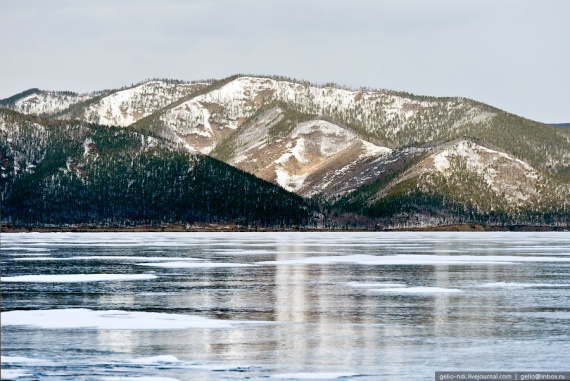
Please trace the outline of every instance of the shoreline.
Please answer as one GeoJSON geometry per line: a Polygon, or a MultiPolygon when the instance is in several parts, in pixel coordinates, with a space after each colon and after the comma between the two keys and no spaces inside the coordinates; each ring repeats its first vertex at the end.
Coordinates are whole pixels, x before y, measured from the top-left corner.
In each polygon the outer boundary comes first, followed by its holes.
{"type": "Polygon", "coordinates": [[[545,232],[549,231],[558,232],[565,232],[570,231],[570,227],[543,226],[521,225],[500,226],[473,224],[459,224],[425,227],[420,227],[385,229],[370,229],[356,228],[352,229],[298,228],[295,227],[287,229],[254,227],[250,228],[232,225],[205,224],[188,226],[182,225],[153,226],[111,227],[75,226],[53,227],[31,227],[4,225],[0,226],[0,232],[5,233],[15,233],[38,232],[42,233],[61,232],[75,232],[79,233],[86,232],[160,232],[401,232],[405,231],[416,232],[523,232],[545,232]]]}

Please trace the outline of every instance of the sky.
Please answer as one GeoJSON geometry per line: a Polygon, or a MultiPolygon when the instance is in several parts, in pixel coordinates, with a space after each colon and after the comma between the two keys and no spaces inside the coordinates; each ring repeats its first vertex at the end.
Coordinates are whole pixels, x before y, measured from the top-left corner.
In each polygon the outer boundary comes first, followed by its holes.
{"type": "Polygon", "coordinates": [[[477,100],[527,118],[547,123],[570,122],[570,1],[564,0],[244,0],[0,0],[0,31],[2,51],[0,58],[0,99],[30,88],[84,92],[117,88],[151,78],[167,78],[189,80],[220,78],[239,73],[287,76],[316,83],[336,83],[357,88],[364,87],[394,90],[433,96],[461,96],[477,100]]]}

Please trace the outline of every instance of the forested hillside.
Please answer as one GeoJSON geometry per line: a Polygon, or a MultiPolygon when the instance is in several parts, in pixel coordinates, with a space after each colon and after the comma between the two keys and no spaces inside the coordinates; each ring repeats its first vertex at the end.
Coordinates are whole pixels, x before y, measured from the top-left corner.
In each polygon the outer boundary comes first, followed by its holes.
{"type": "Polygon", "coordinates": [[[101,226],[146,224],[151,225],[176,223],[221,222],[252,226],[268,226],[283,227],[307,224],[308,212],[302,198],[209,157],[192,154],[166,146],[157,140],[127,129],[33,118],[0,108],[0,151],[3,223],[21,224],[29,226],[79,224],[101,226]]]}
{"type": "Polygon", "coordinates": [[[476,101],[459,97],[429,97],[387,90],[351,89],[333,84],[318,85],[283,77],[237,75],[222,79],[189,82],[164,79],[146,81],[119,89],[80,94],[32,89],[0,101],[5,106],[30,116],[2,110],[1,155],[4,221],[8,218],[31,223],[151,224],[202,221],[230,221],[244,225],[385,228],[471,223],[487,225],[544,225],[562,227],[570,225],[570,129],[532,121],[476,101]]]}

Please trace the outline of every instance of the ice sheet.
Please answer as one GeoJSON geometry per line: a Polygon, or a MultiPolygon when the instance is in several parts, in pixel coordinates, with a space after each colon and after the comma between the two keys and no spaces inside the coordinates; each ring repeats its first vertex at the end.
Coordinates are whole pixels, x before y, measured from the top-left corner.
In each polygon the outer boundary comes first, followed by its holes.
{"type": "Polygon", "coordinates": [[[535,288],[554,287],[570,287],[570,283],[566,284],[562,284],[558,283],[559,284],[537,283],[527,283],[505,282],[496,282],[492,283],[486,283],[479,286],[479,287],[492,288],[532,288],[537,287],[535,288]]]}
{"type": "Polygon", "coordinates": [[[0,282],[22,282],[45,283],[64,283],[87,282],[110,281],[148,280],[157,278],[157,276],[153,274],[63,274],[61,275],[28,275],[9,277],[4,277],[0,278],[0,282]]]}
{"type": "Polygon", "coordinates": [[[168,268],[209,268],[232,267],[251,267],[256,265],[248,264],[235,263],[213,262],[189,262],[175,261],[173,262],[145,263],[139,263],[136,265],[143,266],[155,267],[168,268]]]}
{"type": "Polygon", "coordinates": [[[20,377],[24,377],[32,375],[30,373],[23,370],[17,369],[1,369],[1,379],[4,380],[9,380],[16,379],[20,377]]]}
{"type": "Polygon", "coordinates": [[[19,247],[2,247],[0,250],[1,251],[22,251],[41,252],[46,252],[51,251],[50,249],[42,248],[19,247]]]}
{"type": "Polygon", "coordinates": [[[335,256],[322,256],[299,259],[257,262],[257,264],[266,265],[287,265],[310,264],[352,263],[367,265],[452,265],[475,264],[507,264],[521,262],[570,262],[570,258],[548,257],[514,256],[480,256],[464,255],[452,256],[424,255],[391,255],[383,256],[365,255],[357,254],[359,255],[335,256]]]}
{"type": "Polygon", "coordinates": [[[378,288],[376,287],[385,288],[399,288],[406,287],[406,284],[400,283],[364,283],[354,282],[350,282],[346,284],[350,286],[350,287],[363,288],[378,288]]]}
{"type": "Polygon", "coordinates": [[[26,257],[18,258],[13,258],[13,260],[32,261],[56,261],[79,260],[116,260],[139,261],[199,261],[203,260],[199,258],[183,257],[154,257],[132,256],[75,256],[71,257],[34,257],[30,258],[26,257]]]}
{"type": "Polygon", "coordinates": [[[357,374],[351,373],[310,373],[297,373],[279,374],[271,375],[270,378],[281,379],[300,379],[305,380],[309,379],[311,380],[315,379],[316,380],[326,380],[343,378],[347,378],[357,376],[357,374]]]}
{"type": "Polygon", "coordinates": [[[97,380],[108,381],[181,381],[178,379],[166,377],[139,376],[112,376],[110,377],[104,377],[96,378],[97,380]]]}
{"type": "Polygon", "coordinates": [[[92,329],[131,330],[173,330],[197,328],[209,329],[220,328],[230,328],[236,325],[266,323],[258,321],[235,321],[212,319],[194,315],[188,315],[150,312],[135,312],[115,310],[97,311],[86,309],[54,309],[50,310],[16,310],[1,313],[1,326],[30,326],[40,328],[79,329],[77,328],[92,329]]]}
{"type": "Polygon", "coordinates": [[[55,364],[52,361],[43,359],[23,357],[21,356],[9,356],[1,355],[1,363],[9,363],[13,364],[13,363],[21,365],[45,366],[51,366],[55,364]]]}
{"type": "Polygon", "coordinates": [[[128,360],[129,363],[142,364],[151,364],[172,363],[176,363],[181,362],[177,357],[170,355],[161,355],[157,356],[149,357],[128,360]]]}
{"type": "Polygon", "coordinates": [[[401,288],[390,288],[374,289],[370,289],[370,291],[379,292],[389,293],[408,294],[429,294],[450,293],[460,293],[463,291],[459,289],[452,289],[436,287],[411,287],[401,288]]]}

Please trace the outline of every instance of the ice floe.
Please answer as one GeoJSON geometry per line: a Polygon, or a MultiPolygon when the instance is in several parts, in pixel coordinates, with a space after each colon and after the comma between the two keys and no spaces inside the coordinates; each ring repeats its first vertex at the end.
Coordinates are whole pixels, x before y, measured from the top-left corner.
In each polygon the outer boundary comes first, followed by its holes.
{"type": "Polygon", "coordinates": [[[121,281],[144,280],[148,280],[157,278],[157,276],[153,274],[59,274],[55,275],[27,275],[8,277],[1,277],[0,282],[21,282],[44,283],[65,283],[88,282],[111,281],[121,281]]]}
{"type": "Polygon", "coordinates": [[[261,324],[267,322],[253,321],[236,321],[213,319],[192,315],[148,312],[137,312],[114,310],[98,311],[79,308],[81,309],[24,310],[1,312],[1,326],[30,326],[40,328],[79,329],[77,328],[92,329],[131,330],[173,330],[197,328],[209,329],[224,328],[231,328],[237,325],[250,324],[261,324]]]}
{"type": "Polygon", "coordinates": [[[464,255],[454,256],[424,255],[396,255],[376,256],[372,255],[356,254],[357,255],[337,256],[321,256],[298,259],[271,261],[256,262],[257,264],[266,265],[283,265],[316,264],[351,263],[367,265],[453,265],[476,264],[507,264],[521,262],[570,262],[570,258],[548,257],[514,256],[482,256],[464,255]]]}
{"type": "Polygon", "coordinates": [[[176,261],[171,262],[144,263],[139,263],[136,265],[143,266],[155,267],[168,268],[211,268],[234,267],[251,267],[256,265],[250,264],[233,263],[221,262],[192,262],[176,261]]]}
{"type": "Polygon", "coordinates": [[[279,379],[283,379],[288,380],[286,379],[307,380],[327,380],[344,378],[348,378],[358,376],[358,374],[350,373],[314,373],[303,372],[299,373],[276,374],[269,376],[272,378],[279,379]]]}

